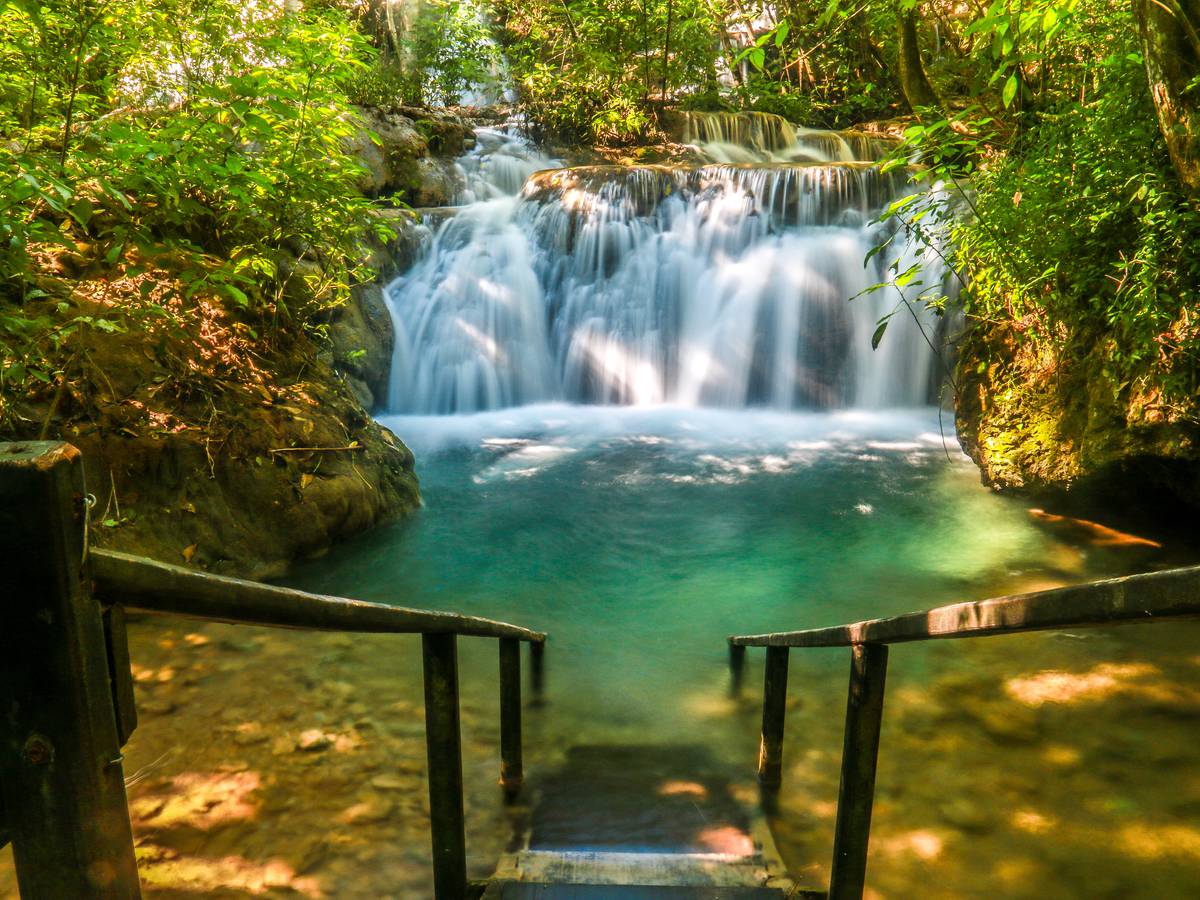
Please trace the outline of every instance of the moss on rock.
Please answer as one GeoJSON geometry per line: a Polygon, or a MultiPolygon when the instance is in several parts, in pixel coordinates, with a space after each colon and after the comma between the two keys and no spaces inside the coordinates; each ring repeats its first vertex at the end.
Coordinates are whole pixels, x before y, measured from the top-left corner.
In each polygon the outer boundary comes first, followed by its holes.
{"type": "Polygon", "coordinates": [[[1151,391],[1113,381],[1106,372],[1103,344],[1079,351],[1038,349],[1034,342],[1018,340],[1012,329],[977,325],[965,337],[960,353],[957,428],[962,447],[980,467],[983,482],[998,490],[1020,490],[1054,497],[1084,509],[1101,507],[1143,517],[1168,518],[1200,511],[1200,424],[1195,409],[1161,403],[1151,391]]]}

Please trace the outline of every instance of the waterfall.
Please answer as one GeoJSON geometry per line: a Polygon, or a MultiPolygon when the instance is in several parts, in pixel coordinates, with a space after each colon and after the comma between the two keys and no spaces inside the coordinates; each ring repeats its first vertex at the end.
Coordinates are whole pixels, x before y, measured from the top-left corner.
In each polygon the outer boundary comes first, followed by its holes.
{"type": "MultiPolygon", "coordinates": [[[[920,406],[929,403],[936,388],[936,361],[930,347],[937,320],[917,304],[908,308],[895,288],[863,293],[886,278],[884,268],[897,253],[864,259],[895,227],[874,221],[887,204],[913,190],[903,169],[884,173],[868,160],[844,160],[843,155],[872,149],[865,139],[856,147],[845,136],[785,129],[771,119],[751,117],[747,122],[712,123],[692,135],[704,147],[731,137],[752,143],[750,152],[775,154],[776,161],[679,166],[592,166],[558,168],[520,138],[500,132],[481,132],[478,147],[461,162],[466,178],[461,207],[440,225],[422,261],[387,288],[396,334],[389,407],[396,412],[445,414],[557,400],[593,404],[674,404],[731,407],[811,408],[920,406]],[[870,345],[878,319],[895,311],[878,351],[870,345]],[[817,152],[836,157],[819,162],[797,161],[817,152]]],[[[899,239],[900,271],[921,262],[927,283],[944,277],[937,254],[899,239]]]]}
{"type": "Polygon", "coordinates": [[[668,123],[668,129],[680,142],[698,147],[706,158],[715,162],[736,163],[775,162],[838,162],[875,161],[885,155],[894,142],[883,136],[859,131],[831,131],[802,128],[777,115],[759,112],[682,112],[668,123]]]}

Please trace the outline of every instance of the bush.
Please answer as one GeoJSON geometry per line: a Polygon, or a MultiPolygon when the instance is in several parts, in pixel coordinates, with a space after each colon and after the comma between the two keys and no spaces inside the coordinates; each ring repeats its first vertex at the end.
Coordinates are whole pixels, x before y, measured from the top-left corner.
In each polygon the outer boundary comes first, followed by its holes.
{"type": "MultiPolygon", "coordinates": [[[[115,0],[99,5],[83,0],[7,3],[0,12],[0,313],[0,376],[11,382],[45,370],[40,361],[48,335],[59,339],[75,328],[112,328],[114,319],[73,320],[66,302],[48,320],[38,303],[52,287],[46,276],[106,267],[132,278],[168,259],[184,299],[207,296],[240,311],[247,320],[277,327],[289,321],[312,326],[324,306],[340,302],[355,278],[375,223],[370,204],[356,189],[362,169],[345,148],[360,126],[346,89],[369,66],[371,51],[343,13],[326,7],[289,12],[283,4],[226,0],[173,0],[148,6],[135,0],[115,0]],[[316,260],[325,274],[309,308],[289,308],[285,300],[294,268],[280,263],[298,255],[316,260]]],[[[139,315],[152,315],[161,304],[139,305],[139,315]]]]}

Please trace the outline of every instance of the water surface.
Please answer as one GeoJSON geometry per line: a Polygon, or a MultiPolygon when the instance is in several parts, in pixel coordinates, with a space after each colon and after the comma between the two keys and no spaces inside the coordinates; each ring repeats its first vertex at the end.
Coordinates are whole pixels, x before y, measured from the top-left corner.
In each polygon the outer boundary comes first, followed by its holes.
{"type": "MultiPolygon", "coordinates": [[[[726,635],[827,625],[958,601],[1121,574],[1170,563],[1165,551],[1075,528],[1048,529],[1022,502],[987,491],[934,410],[815,413],[546,405],[465,416],[384,418],[417,453],[426,506],[416,516],[344,547],[300,573],[297,583],[308,589],[500,618],[549,632],[550,703],[526,716],[530,785],[556,771],[572,746],[650,744],[706,746],[741,790],[750,791],[757,736],[759,659],[753,650],[746,701],[729,700],[724,667],[726,635]]],[[[881,896],[904,897],[927,869],[945,882],[929,896],[1047,896],[1045,884],[1057,884],[1055,896],[1192,896],[1200,837],[1187,810],[1200,809],[1200,782],[1186,769],[1200,758],[1188,725],[1197,712],[1195,629],[1172,625],[896,648],[893,657],[871,876],[881,896]],[[995,872],[981,881],[972,865],[982,852],[995,872]],[[1148,772],[1138,753],[1156,746],[1162,759],[1148,772]],[[1154,891],[1138,888],[1153,871],[1154,891]]],[[[836,785],[846,661],[841,651],[793,652],[785,789],[775,831],[791,866],[816,885],[826,877],[836,785]]],[[[495,650],[489,641],[462,641],[466,701],[489,732],[495,725],[495,650]]]]}

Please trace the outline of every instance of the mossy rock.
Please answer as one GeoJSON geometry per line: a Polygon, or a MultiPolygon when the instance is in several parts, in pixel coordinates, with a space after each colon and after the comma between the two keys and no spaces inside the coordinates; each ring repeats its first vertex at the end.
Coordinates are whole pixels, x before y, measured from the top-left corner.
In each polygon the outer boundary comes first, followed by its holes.
{"type": "Polygon", "coordinates": [[[1003,327],[975,327],[969,330],[961,345],[958,375],[957,429],[962,447],[980,467],[983,482],[999,491],[1020,490],[1084,512],[1115,512],[1133,519],[1163,521],[1181,520],[1200,512],[1200,397],[1188,409],[1172,408],[1171,413],[1135,394],[1127,385],[1116,385],[1106,371],[1103,349],[1093,346],[1084,352],[1072,352],[1072,347],[1033,350],[1032,341],[1021,341],[1003,327]]]}

